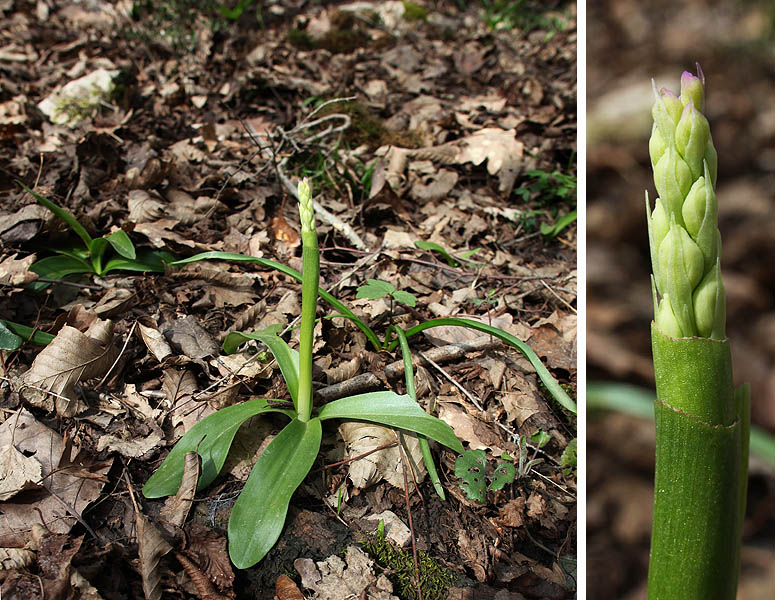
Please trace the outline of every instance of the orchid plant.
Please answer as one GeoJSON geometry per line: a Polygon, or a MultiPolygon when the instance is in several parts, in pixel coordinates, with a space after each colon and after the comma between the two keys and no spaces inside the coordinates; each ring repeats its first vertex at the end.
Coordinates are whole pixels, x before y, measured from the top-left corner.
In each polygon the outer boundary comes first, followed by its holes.
{"type": "Polygon", "coordinates": [[[271,400],[252,400],[222,409],[198,423],[181,438],[143,488],[145,497],[154,498],[175,494],[182,482],[185,457],[188,452],[197,452],[203,461],[198,489],[207,487],[222,470],[230,447],[239,427],[252,416],[268,413],[281,413],[291,420],[260,455],[232,510],[228,526],[229,554],[236,567],[247,568],[259,562],[275,544],[282,530],[291,497],[311,469],[320,449],[323,421],[335,419],[367,421],[417,434],[425,463],[435,488],[443,499],[444,492],[435,469],[427,440],[432,439],[457,453],[463,453],[463,446],[448,424],[425,412],[416,401],[414,374],[407,338],[431,327],[446,325],[460,325],[488,333],[519,349],[533,364],[541,380],[561,405],[575,414],[576,405],[526,344],[507,332],[473,320],[448,318],[431,320],[404,331],[395,325],[391,326],[384,341],[345,305],[319,286],[319,253],[311,191],[308,181],[302,180],[297,190],[302,234],[302,273],[271,260],[223,252],[206,252],[172,264],[180,265],[206,259],[222,259],[254,263],[275,269],[292,277],[303,284],[299,350],[292,349],[279,335],[281,325],[250,333],[232,332],[225,339],[223,349],[230,354],[246,341],[257,340],[267,345],[277,362],[293,402],[293,408],[281,408],[271,400]],[[389,391],[380,391],[342,398],[313,411],[312,374],[313,335],[318,296],[330,304],[342,317],[352,320],[377,350],[392,350],[400,345],[404,363],[407,394],[402,395],[389,391]]]}

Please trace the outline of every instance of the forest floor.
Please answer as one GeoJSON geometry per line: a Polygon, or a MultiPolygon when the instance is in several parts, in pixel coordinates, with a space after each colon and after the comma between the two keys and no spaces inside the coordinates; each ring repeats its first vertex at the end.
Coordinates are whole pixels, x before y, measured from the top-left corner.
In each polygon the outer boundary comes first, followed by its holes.
{"type": "MultiPolygon", "coordinates": [[[[517,475],[478,499],[455,473],[456,454],[432,446],[447,500],[440,500],[425,474],[400,460],[393,431],[333,424],[324,429],[321,454],[294,496],[280,540],[258,565],[237,570],[228,559],[226,529],[230,511],[257,458],[285,422],[273,417],[254,418],[241,427],[221,475],[187,502],[144,499],[141,489],[183,433],[215,411],[256,397],[289,401],[279,369],[259,344],[226,356],[220,347],[227,333],[288,324],[283,337],[294,347],[302,295],[296,281],[274,270],[217,259],[173,267],[163,263],[212,250],[272,259],[301,271],[299,217],[293,191],[300,177],[308,177],[316,200],[322,288],[329,290],[382,337],[390,324],[406,328],[435,317],[464,316],[497,326],[527,343],[574,399],[576,395],[576,31],[574,2],[512,3],[496,13],[477,3],[401,3],[246,2],[228,16],[207,0],[105,3],[12,0],[0,3],[0,332],[3,372],[0,387],[0,593],[4,599],[277,598],[415,598],[413,545],[420,553],[425,598],[561,599],[575,597],[576,517],[575,416],[553,399],[523,355],[487,336],[456,328],[435,329],[411,339],[419,402],[450,425],[467,450],[485,450],[487,482],[505,462],[516,466],[517,475]],[[73,214],[96,244],[85,261],[82,241],[18,182],[73,214]],[[385,281],[401,294],[360,299],[369,279],[385,281]],[[381,519],[393,547],[365,553],[381,519]],[[75,82],[86,83],[87,95],[68,100],[75,82]]],[[[321,319],[316,327],[314,378],[316,406],[346,395],[384,389],[405,393],[400,353],[375,348],[349,319],[321,319]]],[[[321,302],[318,317],[334,314],[321,302]]]]}

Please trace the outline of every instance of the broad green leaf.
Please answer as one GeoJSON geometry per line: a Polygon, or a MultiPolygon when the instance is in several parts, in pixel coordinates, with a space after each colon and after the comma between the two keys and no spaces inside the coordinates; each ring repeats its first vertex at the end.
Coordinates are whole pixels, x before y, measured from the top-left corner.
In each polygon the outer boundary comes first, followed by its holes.
{"type": "Polygon", "coordinates": [[[232,509],[228,525],[229,549],[230,558],[238,568],[247,568],[259,562],[275,544],[283,528],[290,500],[295,491],[310,471],[319,452],[322,435],[321,420],[313,419],[305,423],[295,418],[276,436],[259,457],[240,495],[232,509]]]}
{"type": "Polygon", "coordinates": [[[122,270],[140,272],[156,272],[163,273],[165,270],[165,264],[176,258],[170,253],[165,251],[142,249],[136,253],[136,258],[131,260],[121,257],[112,258],[104,265],[103,272],[105,273],[116,270],[122,270]]]}
{"type": "Polygon", "coordinates": [[[0,321],[0,350],[17,350],[23,343],[23,338],[10,330],[7,326],[4,321],[0,321]]]}
{"type": "Polygon", "coordinates": [[[132,260],[136,259],[136,250],[130,238],[124,231],[119,229],[110,234],[105,238],[117,253],[123,257],[132,260]]]}
{"type": "Polygon", "coordinates": [[[18,183],[40,203],[65,222],[82,240],[87,248],[91,248],[92,238],[86,230],[75,217],[72,213],[65,209],[60,207],[51,201],[35,192],[19,181],[18,183]]]}
{"type": "Polygon", "coordinates": [[[356,298],[359,299],[363,298],[373,300],[385,297],[389,295],[397,289],[394,286],[388,282],[382,280],[368,279],[366,283],[357,289],[356,298]]]}
{"type": "Polygon", "coordinates": [[[467,451],[458,456],[455,463],[454,475],[462,480],[459,485],[466,493],[469,499],[481,502],[485,502],[486,496],[486,485],[485,480],[486,462],[485,451],[481,449],[467,451]]]}
{"type": "Polygon", "coordinates": [[[176,494],[182,480],[186,452],[197,451],[202,458],[202,469],[197,489],[203,489],[214,480],[222,468],[235,435],[242,423],[256,415],[268,412],[277,412],[285,414],[293,419],[295,412],[270,407],[265,399],[257,399],[224,408],[200,421],[180,439],[160,466],[143,487],[143,495],[148,498],[156,498],[176,494]]]}
{"type": "Polygon", "coordinates": [[[267,346],[277,361],[295,407],[297,403],[299,384],[299,352],[291,348],[278,334],[283,329],[282,325],[276,324],[259,331],[250,333],[238,332],[229,333],[223,343],[223,349],[226,354],[234,353],[240,345],[249,340],[259,340],[267,346]]]}
{"type": "Polygon", "coordinates": [[[401,290],[396,290],[391,293],[392,297],[398,302],[412,307],[416,306],[417,298],[412,294],[408,292],[401,290]]]}
{"type": "MultiPolygon", "coordinates": [[[[41,277],[56,280],[61,279],[68,275],[83,273],[93,273],[93,269],[90,263],[78,258],[72,256],[58,255],[44,258],[34,263],[30,266],[30,270],[36,273],[41,277]]],[[[45,287],[47,284],[43,282],[32,282],[31,287],[36,288],[45,287]]]]}
{"type": "MultiPolygon", "coordinates": [[[[231,260],[239,262],[247,262],[256,264],[279,271],[293,278],[301,284],[303,278],[299,272],[281,263],[271,260],[234,253],[212,251],[199,254],[170,264],[177,266],[208,259],[221,260],[231,260]]],[[[343,303],[320,287],[317,294],[325,301],[345,317],[353,321],[369,340],[377,351],[382,349],[379,339],[372,329],[360,319],[343,303]]]]}
{"type": "Polygon", "coordinates": [[[44,346],[51,342],[56,337],[53,335],[24,325],[9,321],[1,321],[12,332],[23,338],[23,340],[35,344],[44,346]]]}
{"type": "MultiPolygon", "coordinates": [[[[534,367],[539,378],[558,403],[572,413],[577,415],[577,408],[576,404],[562,387],[546,368],[533,350],[524,342],[520,340],[515,336],[500,329],[481,322],[462,318],[440,318],[430,320],[419,324],[406,331],[406,337],[408,338],[427,329],[439,326],[460,326],[487,333],[514,347],[522,353],[534,367]]],[[[387,350],[392,350],[398,342],[394,341],[388,345],[387,350]]]]}
{"type": "Polygon", "coordinates": [[[516,474],[516,468],[511,462],[503,462],[498,465],[491,476],[491,482],[488,489],[495,491],[503,489],[506,485],[511,483],[514,481],[516,474]]]}
{"type": "Polygon", "coordinates": [[[463,453],[463,446],[449,426],[443,421],[426,413],[411,397],[388,391],[380,391],[343,398],[325,405],[318,414],[321,420],[334,419],[361,420],[415,432],[435,440],[456,452],[463,453]]]}
{"type": "Polygon", "coordinates": [[[419,248],[425,250],[439,252],[446,261],[451,267],[457,267],[459,264],[444,247],[434,242],[418,240],[414,244],[419,248]]]}

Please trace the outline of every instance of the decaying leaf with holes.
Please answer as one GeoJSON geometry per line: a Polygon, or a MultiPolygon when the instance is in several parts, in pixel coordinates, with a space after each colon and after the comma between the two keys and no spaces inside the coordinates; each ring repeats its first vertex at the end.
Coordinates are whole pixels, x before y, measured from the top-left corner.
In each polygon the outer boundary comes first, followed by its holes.
{"type": "Polygon", "coordinates": [[[33,389],[55,396],[54,405],[59,416],[74,416],[78,411],[79,403],[76,399],[75,385],[82,381],[106,375],[116,359],[117,351],[113,344],[113,325],[111,321],[96,320],[84,333],[66,324],[50,344],[39,353],[29,370],[24,374],[22,391],[26,399],[33,389]]]}

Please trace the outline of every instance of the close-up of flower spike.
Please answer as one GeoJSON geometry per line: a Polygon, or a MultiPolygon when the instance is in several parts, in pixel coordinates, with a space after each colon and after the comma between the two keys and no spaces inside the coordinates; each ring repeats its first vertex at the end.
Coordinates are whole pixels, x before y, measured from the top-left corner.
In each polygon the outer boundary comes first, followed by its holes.
{"type": "Polygon", "coordinates": [[[652,207],[646,194],[647,221],[651,260],[654,319],[652,326],[652,348],[657,394],[655,406],[656,440],[655,491],[648,583],[648,599],[735,599],[740,558],[741,529],[745,509],[750,417],[747,385],[734,390],[730,344],[726,337],[725,297],[721,274],[721,238],[718,226],[718,206],[715,190],[717,159],[704,109],[704,76],[698,64],[696,76],[684,71],[679,94],[654,86],[653,125],[649,148],[657,197],[652,207]]]}

